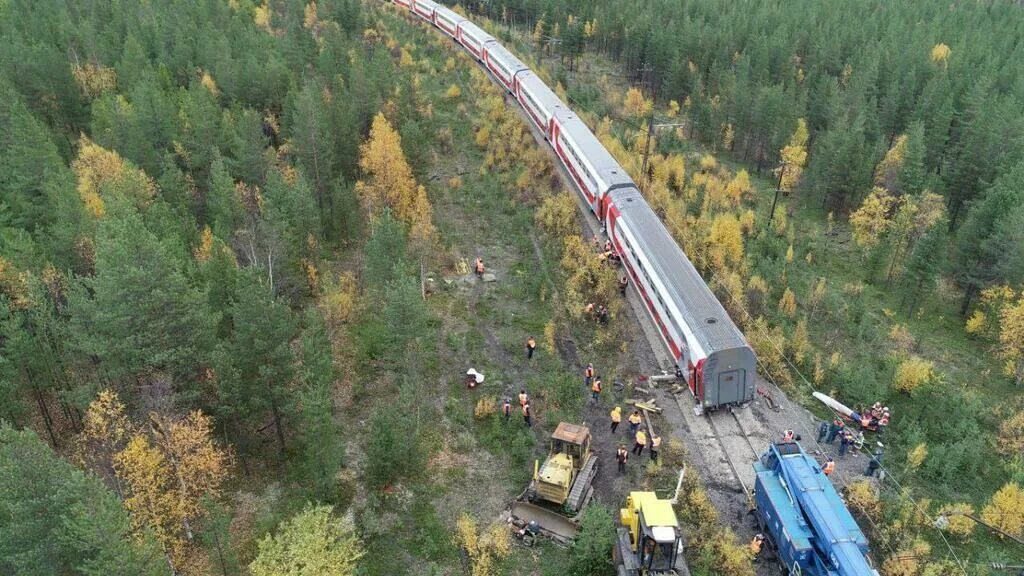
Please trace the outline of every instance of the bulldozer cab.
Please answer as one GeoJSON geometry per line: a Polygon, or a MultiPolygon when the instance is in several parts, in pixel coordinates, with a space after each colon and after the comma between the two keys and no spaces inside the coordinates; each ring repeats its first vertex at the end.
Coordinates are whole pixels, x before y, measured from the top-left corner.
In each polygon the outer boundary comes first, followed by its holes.
{"type": "Polygon", "coordinates": [[[562,454],[569,456],[572,462],[572,468],[578,469],[590,454],[591,438],[589,428],[585,426],[560,422],[552,435],[549,452],[551,456],[562,454]]]}

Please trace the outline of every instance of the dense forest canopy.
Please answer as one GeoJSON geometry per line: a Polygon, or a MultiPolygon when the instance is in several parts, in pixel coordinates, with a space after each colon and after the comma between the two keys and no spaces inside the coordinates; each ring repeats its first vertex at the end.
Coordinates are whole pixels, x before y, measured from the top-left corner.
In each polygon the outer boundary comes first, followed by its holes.
{"type": "MultiPolygon", "coordinates": [[[[598,260],[579,230],[574,198],[561,189],[550,159],[486,75],[442,34],[375,0],[0,0],[0,572],[19,574],[277,574],[316,548],[323,574],[397,574],[416,564],[426,573],[609,573],[610,510],[590,507],[580,547],[511,556],[505,523],[478,526],[520,491],[545,447],[543,427],[580,418],[586,405],[578,374],[582,358],[602,358],[609,383],[636,373],[614,271],[598,260]],[[500,417],[497,395],[469,395],[458,380],[468,358],[488,373],[488,385],[527,386],[536,402],[536,429],[500,417]],[[467,263],[485,251],[489,270],[506,269],[499,282],[467,288],[467,263]],[[583,312],[594,300],[608,303],[613,321],[596,327],[583,312]],[[527,334],[542,342],[533,365],[518,363],[527,334]]],[[[1006,389],[943,380],[941,368],[958,362],[994,380],[1024,382],[1024,167],[1020,7],[1008,3],[653,0],[629,7],[605,0],[469,1],[461,5],[493,20],[480,23],[505,41],[533,39],[539,60],[561,58],[551,85],[562,95],[616,109],[594,130],[632,173],[645,114],[679,117],[686,128],[655,143],[644,192],[775,374],[813,378],[863,402],[888,396],[903,418],[889,447],[908,487],[935,488],[934,510],[979,511],[1014,533],[1022,530],[1024,418],[1011,401],[993,410],[985,403],[1006,389]],[[782,185],[790,208],[819,219],[823,233],[809,240],[779,218],[767,226],[755,197],[767,180],[782,185]],[[938,293],[951,279],[962,304],[952,341],[973,354],[968,362],[911,333],[948,327],[922,315],[952,300],[938,293]],[[597,54],[618,64],[626,80],[602,95],[600,83],[566,82],[582,59],[597,54]],[[845,247],[832,239],[833,217],[847,227],[845,247]]],[[[728,530],[692,471],[680,509],[693,536],[689,560],[699,570],[747,576],[753,570],[745,544],[728,530]]],[[[936,528],[911,522],[910,493],[882,495],[869,486],[858,496],[882,528],[872,534],[898,562],[918,557],[936,528]]],[[[637,462],[629,480],[649,490],[672,484],[686,452],[678,442],[665,442],[664,465],[637,462]]],[[[1005,560],[1004,550],[981,538],[979,558],[1005,560]]],[[[973,526],[952,531],[967,546],[973,526]]]]}

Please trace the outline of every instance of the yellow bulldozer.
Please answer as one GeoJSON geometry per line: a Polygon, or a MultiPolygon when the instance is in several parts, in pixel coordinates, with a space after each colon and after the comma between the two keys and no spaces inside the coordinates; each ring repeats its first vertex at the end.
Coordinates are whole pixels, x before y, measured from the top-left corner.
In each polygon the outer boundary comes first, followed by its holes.
{"type": "Polygon", "coordinates": [[[588,426],[560,422],[551,436],[548,455],[543,463],[536,461],[533,478],[527,488],[513,504],[511,510],[512,518],[522,521],[534,521],[538,523],[543,533],[557,540],[568,541],[575,539],[578,513],[587,505],[593,494],[593,482],[597,469],[597,457],[591,450],[591,435],[588,426]]]}
{"type": "Polygon", "coordinates": [[[655,493],[634,491],[627,496],[625,508],[620,509],[619,519],[621,525],[617,530],[613,556],[618,576],[661,575],[688,576],[689,572],[683,557],[684,544],[673,505],[676,499],[659,499],[655,493]]]}

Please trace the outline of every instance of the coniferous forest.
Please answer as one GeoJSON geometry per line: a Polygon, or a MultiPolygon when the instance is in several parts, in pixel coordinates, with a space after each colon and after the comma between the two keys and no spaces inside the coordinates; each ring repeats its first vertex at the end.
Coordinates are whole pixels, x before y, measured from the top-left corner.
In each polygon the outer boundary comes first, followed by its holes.
{"type": "MultiPolygon", "coordinates": [[[[612,574],[610,543],[624,493],[673,485],[688,448],[667,441],[661,463],[637,463],[587,510],[577,544],[519,550],[496,515],[523,489],[557,422],[585,419],[603,429],[609,406],[589,407],[578,374],[589,358],[599,358],[609,381],[633,378],[638,370],[614,275],[595,261],[550,159],[476,64],[437,32],[375,0],[0,0],[0,575],[171,575],[612,574]],[[536,397],[536,429],[500,416],[501,388],[536,397]],[[469,262],[482,254],[498,282],[466,286],[469,262]],[[483,393],[468,396],[461,379],[468,365],[488,373],[483,393]],[[607,327],[586,319],[584,303],[608,301],[613,321],[607,327]],[[534,365],[519,362],[527,336],[541,341],[534,365]]],[[[1014,537],[1024,537],[1024,11],[1018,2],[750,1],[467,0],[456,6],[534,67],[583,118],[632,176],[756,350],[766,379],[821,418],[809,390],[825,390],[851,404],[887,403],[894,411],[884,463],[899,486],[851,482],[845,493],[885,575],[989,574],[990,564],[1024,558],[1014,540],[979,527],[972,515],[1014,537]]],[[[692,543],[687,553],[693,574],[751,575],[764,573],[691,471],[678,512],[692,543]]]]}

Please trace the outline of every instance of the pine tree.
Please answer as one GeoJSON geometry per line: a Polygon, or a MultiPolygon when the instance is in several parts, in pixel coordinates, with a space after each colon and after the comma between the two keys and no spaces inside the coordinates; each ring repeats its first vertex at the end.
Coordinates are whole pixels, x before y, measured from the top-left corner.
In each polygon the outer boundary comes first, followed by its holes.
{"type": "Polygon", "coordinates": [[[904,294],[903,300],[908,306],[908,314],[935,285],[939,274],[942,271],[948,249],[948,238],[945,221],[940,221],[934,225],[914,246],[906,261],[901,283],[904,294]]]}
{"type": "Polygon", "coordinates": [[[206,216],[205,220],[219,238],[227,240],[233,237],[235,229],[240,223],[243,217],[242,208],[236,190],[235,183],[228,170],[227,165],[219,150],[214,150],[210,173],[210,179],[207,185],[206,204],[206,216]]]}
{"type": "Polygon", "coordinates": [[[7,424],[0,424],[0,566],[13,574],[57,575],[74,573],[119,576],[163,576],[171,574],[148,531],[131,532],[128,515],[115,495],[103,486],[99,479],[76,469],[56,455],[32,431],[16,431],[7,424]]]}
{"type": "Polygon", "coordinates": [[[295,323],[291,312],[285,303],[273,297],[258,271],[249,271],[241,276],[242,284],[231,310],[234,331],[224,350],[233,365],[234,373],[224,385],[225,403],[232,406],[234,414],[239,423],[253,429],[261,427],[262,419],[270,414],[281,453],[285,448],[284,420],[291,412],[293,403],[292,382],[294,374],[294,359],[290,344],[295,331],[295,323]]]}
{"type": "Polygon", "coordinates": [[[366,482],[371,486],[377,488],[389,486],[404,478],[415,476],[425,463],[426,454],[422,445],[420,414],[422,408],[417,398],[418,394],[412,384],[406,382],[400,388],[398,402],[380,403],[373,410],[366,433],[366,464],[364,471],[366,482]]]}
{"type": "Polygon", "coordinates": [[[922,192],[925,187],[925,134],[924,123],[920,121],[914,121],[909,126],[907,132],[907,140],[903,164],[898,176],[898,185],[900,193],[907,195],[913,195],[922,192]]]}
{"type": "Polygon", "coordinates": [[[294,101],[291,117],[290,140],[294,147],[296,155],[306,177],[310,182],[322,217],[326,217],[332,213],[330,186],[334,179],[336,169],[334,133],[331,127],[325,107],[331,100],[329,88],[320,86],[317,82],[307,82],[294,101]]]}
{"type": "Polygon", "coordinates": [[[180,270],[182,263],[176,259],[170,249],[145,227],[139,214],[131,206],[113,206],[97,230],[95,276],[82,280],[83,289],[74,293],[71,300],[74,343],[79,351],[99,360],[106,375],[113,378],[135,377],[143,378],[155,372],[168,371],[180,384],[188,381],[205,361],[211,334],[209,318],[201,293],[191,286],[180,270]]]}
{"type": "MultiPolygon", "coordinates": [[[[960,312],[961,317],[965,317],[974,298],[985,287],[1000,280],[1000,269],[998,265],[1007,255],[1001,252],[1007,247],[996,241],[1004,221],[1012,220],[1024,201],[1024,163],[1017,163],[1007,172],[998,178],[976,205],[972,207],[958,233],[955,258],[954,277],[964,292],[960,312]]],[[[1016,247],[1016,253],[1020,252],[1024,247],[1016,247]]]]}
{"type": "MultiPolygon", "coordinates": [[[[73,195],[72,179],[45,126],[34,117],[18,95],[5,81],[0,81],[0,214],[6,213],[7,225],[28,231],[40,242],[46,241],[46,230],[58,220],[57,198],[62,195],[73,195]]],[[[0,215],[0,222],[6,219],[0,215]]]]}
{"type": "Polygon", "coordinates": [[[382,215],[372,221],[370,236],[364,249],[365,254],[363,263],[365,283],[369,292],[375,295],[382,296],[384,287],[397,278],[410,272],[406,251],[406,234],[403,226],[392,217],[390,211],[385,211],[382,215]]]}
{"type": "Polygon", "coordinates": [[[311,309],[306,316],[306,328],[302,337],[302,388],[299,394],[300,409],[297,421],[297,427],[302,445],[302,476],[312,484],[312,493],[318,500],[330,502],[336,498],[336,475],[342,466],[345,448],[341,432],[334,418],[333,392],[336,375],[333,363],[333,355],[329,329],[317,310],[311,309]]]}

